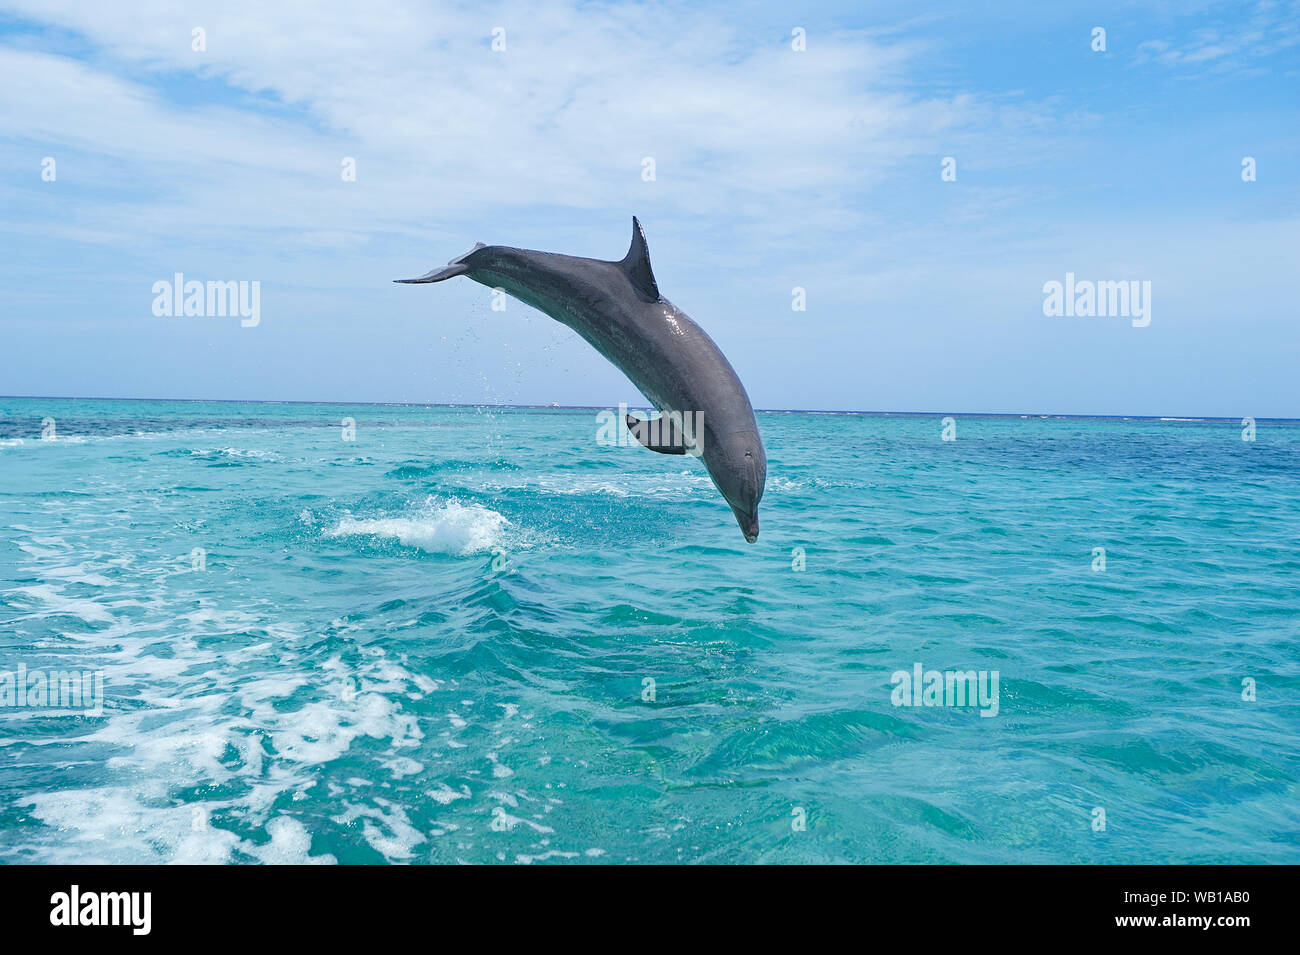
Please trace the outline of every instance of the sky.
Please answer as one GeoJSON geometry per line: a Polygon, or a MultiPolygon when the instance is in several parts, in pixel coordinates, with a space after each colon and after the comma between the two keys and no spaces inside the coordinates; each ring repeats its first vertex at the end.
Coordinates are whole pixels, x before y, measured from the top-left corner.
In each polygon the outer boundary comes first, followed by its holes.
{"type": "Polygon", "coordinates": [[[1300,0],[1061,2],[657,3],[216,2],[0,0],[0,395],[645,406],[634,386],[571,331],[515,300],[495,311],[490,290],[463,278],[429,286],[395,286],[484,242],[608,259],[624,256],[634,214],[643,223],[660,292],[708,330],[737,370],[756,408],[896,411],[1300,417],[1300,0]],[[156,283],[192,280],[259,283],[256,325],[231,315],[157,314],[156,283]],[[1076,282],[1135,282],[1149,293],[1147,314],[1045,315],[1048,286],[1076,282]]]}

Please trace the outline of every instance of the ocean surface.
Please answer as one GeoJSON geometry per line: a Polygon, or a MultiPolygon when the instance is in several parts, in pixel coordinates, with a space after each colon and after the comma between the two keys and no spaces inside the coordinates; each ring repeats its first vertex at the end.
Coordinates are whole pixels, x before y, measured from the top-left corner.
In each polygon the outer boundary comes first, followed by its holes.
{"type": "Polygon", "coordinates": [[[0,692],[0,860],[7,862],[643,863],[852,862],[1039,863],[1300,862],[1300,423],[1261,421],[1251,443],[1237,421],[958,417],[948,442],[939,416],[760,413],[770,467],[759,542],[748,546],[699,462],[598,443],[596,410],[25,399],[0,400],[0,692]],[[994,695],[982,706],[949,694],[907,701],[897,676],[976,671],[994,695]],[[20,672],[98,674],[99,690],[71,708],[21,690],[20,672]]]}

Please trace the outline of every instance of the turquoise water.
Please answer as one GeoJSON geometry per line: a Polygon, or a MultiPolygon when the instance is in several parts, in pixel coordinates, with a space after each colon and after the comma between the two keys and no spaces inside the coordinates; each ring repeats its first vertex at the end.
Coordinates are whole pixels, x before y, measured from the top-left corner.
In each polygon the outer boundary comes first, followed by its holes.
{"type": "Polygon", "coordinates": [[[759,543],[748,546],[698,462],[596,444],[596,411],[0,398],[0,670],[76,670],[103,674],[102,715],[0,709],[0,859],[17,861],[658,862],[1300,862],[1296,696],[1300,686],[1300,424],[1264,421],[1250,444],[1236,422],[958,417],[956,441],[942,442],[940,417],[760,413],[770,467],[759,543]],[[998,671],[996,716],[973,706],[894,706],[894,672],[924,669],[998,671]],[[344,440],[342,418],[355,418],[355,440],[344,440]]]}

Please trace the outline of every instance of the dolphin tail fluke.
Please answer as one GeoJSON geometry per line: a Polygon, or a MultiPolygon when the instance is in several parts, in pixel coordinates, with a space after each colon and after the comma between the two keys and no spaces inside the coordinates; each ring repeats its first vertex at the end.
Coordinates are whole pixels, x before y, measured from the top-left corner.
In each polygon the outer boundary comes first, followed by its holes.
{"type": "Polygon", "coordinates": [[[478,243],[467,253],[453,260],[446,265],[435,269],[419,277],[394,281],[400,284],[425,284],[443,281],[468,272],[474,267],[466,261],[476,252],[486,247],[483,243],[478,243]]]}
{"type": "Polygon", "coordinates": [[[469,266],[459,263],[454,263],[433,270],[419,277],[397,280],[393,280],[400,284],[424,284],[442,281],[469,272],[469,266]]]}

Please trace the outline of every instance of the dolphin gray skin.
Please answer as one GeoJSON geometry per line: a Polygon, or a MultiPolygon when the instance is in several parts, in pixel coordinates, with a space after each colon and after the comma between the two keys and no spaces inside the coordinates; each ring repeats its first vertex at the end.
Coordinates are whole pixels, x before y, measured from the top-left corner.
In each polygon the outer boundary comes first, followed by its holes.
{"type": "Polygon", "coordinates": [[[500,288],[577,332],[625,375],[661,413],[661,419],[649,422],[627,415],[626,425],[641,444],[663,454],[697,453],[732,511],[747,541],[753,543],[759,535],[757,508],[765,488],[766,460],[754,413],[742,383],[719,348],[698,324],[660,295],[650,264],[644,232],[634,216],[631,246],[622,261],[607,261],[478,243],[473,250],[422,276],[396,281],[406,284],[434,283],[461,275],[490,288],[500,288]]]}

